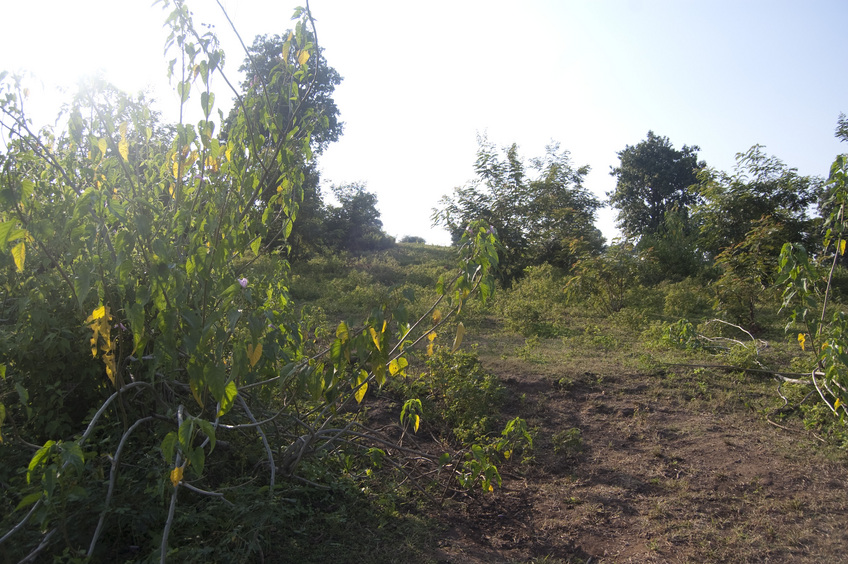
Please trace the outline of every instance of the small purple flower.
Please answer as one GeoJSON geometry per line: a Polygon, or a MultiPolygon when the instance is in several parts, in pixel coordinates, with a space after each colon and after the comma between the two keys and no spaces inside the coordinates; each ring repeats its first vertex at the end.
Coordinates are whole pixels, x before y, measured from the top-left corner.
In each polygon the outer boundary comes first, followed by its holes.
{"type": "Polygon", "coordinates": [[[238,282],[243,289],[244,289],[247,287],[248,283],[248,279],[246,278],[241,278],[237,280],[239,281],[238,282]]]}
{"type": "Polygon", "coordinates": [[[118,329],[119,328],[123,331],[127,331],[127,329],[123,324],[119,322],[113,326],[114,329],[118,329]]]}

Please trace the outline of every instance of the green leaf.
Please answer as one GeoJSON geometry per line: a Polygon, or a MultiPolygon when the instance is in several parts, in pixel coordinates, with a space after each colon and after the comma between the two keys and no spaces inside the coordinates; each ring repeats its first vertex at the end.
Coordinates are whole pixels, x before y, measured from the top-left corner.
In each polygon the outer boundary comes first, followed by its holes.
{"type": "Polygon", "coordinates": [[[188,451],[187,457],[193,470],[198,477],[202,476],[205,463],[205,452],[203,448],[198,447],[188,451]]]}
{"type": "Polygon", "coordinates": [[[210,453],[214,449],[216,442],[215,434],[215,430],[213,424],[209,421],[202,419],[198,418],[194,420],[203,432],[210,440],[210,453]]]}
{"type": "Polygon", "coordinates": [[[189,419],[184,421],[179,427],[178,432],[179,443],[183,452],[187,452],[190,450],[193,431],[194,427],[193,420],[189,419]]]}
{"type": "Polygon", "coordinates": [[[24,229],[16,228],[14,222],[8,221],[9,222],[0,223],[0,250],[5,249],[9,241],[13,241],[24,237],[28,234],[24,229]]]}
{"type": "Polygon", "coordinates": [[[41,499],[43,494],[39,491],[40,492],[32,493],[26,496],[19,502],[14,511],[27,507],[35,503],[41,499]]]}
{"type": "Polygon", "coordinates": [[[231,380],[231,381],[227,383],[224,393],[220,401],[220,408],[217,417],[221,417],[230,411],[233,405],[238,392],[235,382],[231,380]]]}
{"type": "Polygon", "coordinates": [[[253,241],[250,246],[251,250],[255,256],[259,254],[259,250],[261,246],[261,237],[257,236],[253,241]]]}
{"type": "Polygon", "coordinates": [[[213,93],[201,92],[201,105],[204,111],[205,116],[208,118],[211,113],[214,103],[215,95],[213,93]]]}
{"type": "Polygon", "coordinates": [[[90,290],[90,271],[83,266],[79,270],[76,277],[74,279],[74,290],[76,294],[79,306],[84,307],[84,302],[90,290]]]}
{"type": "Polygon", "coordinates": [[[177,91],[182,103],[184,103],[189,99],[191,85],[190,81],[183,81],[177,83],[177,91]]]}
{"type": "Polygon", "coordinates": [[[44,460],[50,453],[56,442],[52,440],[48,440],[34,455],[31,459],[28,466],[26,479],[28,484],[31,483],[31,478],[36,468],[42,464],[44,460]]]}
{"type": "Polygon", "coordinates": [[[167,434],[162,441],[160,448],[165,459],[168,464],[173,466],[177,441],[177,433],[172,431],[167,434]]]}
{"type": "Polygon", "coordinates": [[[79,444],[73,442],[68,443],[63,443],[60,445],[61,457],[63,465],[69,465],[75,468],[78,472],[82,472],[84,468],[85,460],[83,452],[79,444]]]}

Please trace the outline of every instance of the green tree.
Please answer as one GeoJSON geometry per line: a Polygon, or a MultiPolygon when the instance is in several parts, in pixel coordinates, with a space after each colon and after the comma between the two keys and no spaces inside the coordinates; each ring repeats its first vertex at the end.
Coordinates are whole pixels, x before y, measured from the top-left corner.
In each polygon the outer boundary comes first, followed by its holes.
{"type": "MultiPolygon", "coordinates": [[[[301,40],[302,45],[292,42],[288,32],[281,35],[260,35],[255,38],[239,71],[246,75],[240,86],[242,96],[259,95],[291,83],[291,77],[287,77],[303,50],[314,43],[314,35],[307,31],[301,40]]],[[[333,97],[335,89],[342,81],[340,74],[325,61],[322,48],[317,48],[318,58],[309,63],[307,74],[300,77],[296,85],[299,99],[304,100],[311,112],[312,128],[309,144],[313,152],[320,153],[331,143],[337,141],[342,134],[344,125],[340,118],[340,113],[333,97]]],[[[290,120],[297,109],[285,96],[275,98],[270,105],[274,123],[285,124],[290,120]]],[[[230,113],[222,128],[225,133],[231,128],[240,108],[236,106],[230,113]]],[[[256,132],[260,135],[268,135],[260,126],[256,132]]]]}
{"type": "Polygon", "coordinates": [[[567,269],[582,255],[597,253],[603,249],[604,239],[594,224],[595,214],[602,204],[582,185],[589,166],[573,167],[568,151],[561,150],[558,144],[548,145],[544,156],[530,160],[529,165],[519,156],[517,144],[500,150],[485,138],[480,137],[475,169],[477,178],[456,189],[453,195],[443,197],[433,215],[434,224],[447,228],[454,241],[458,240],[471,220],[480,219],[487,222],[496,230],[503,245],[501,278],[507,282],[520,275],[526,267],[546,263],[567,269]]]}
{"type": "Polygon", "coordinates": [[[610,204],[618,210],[617,222],[625,237],[635,240],[645,235],[660,236],[668,213],[675,212],[685,231],[689,230],[689,208],[698,202],[697,193],[688,189],[697,183],[697,174],[705,165],[697,160],[698,146],[685,146],[680,150],[675,149],[668,138],[659,136],[649,130],[647,139],[634,146],[627,146],[617,154],[621,163],[610,171],[616,179],[616,189],[607,195],[610,204]]]}
{"type": "Polygon", "coordinates": [[[394,238],[383,232],[376,195],[367,191],[364,183],[351,183],[331,187],[332,192],[340,205],[328,205],[327,212],[325,242],[332,250],[356,252],[385,249],[394,245],[394,238]]]}
{"type": "MultiPolygon", "coordinates": [[[[282,208],[276,210],[269,223],[269,235],[266,239],[266,248],[285,247],[291,260],[305,258],[324,246],[322,226],[327,219],[326,210],[320,194],[320,174],[312,154],[319,154],[342,135],[344,126],[332,95],[342,79],[338,72],[327,64],[321,48],[314,48],[314,34],[301,28],[299,37],[289,32],[279,35],[261,35],[256,37],[239,69],[245,76],[238,101],[223,124],[222,135],[225,140],[238,122],[239,112],[244,112],[251,120],[240,122],[253,124],[253,130],[247,132],[267,150],[274,150],[273,131],[287,130],[295,137],[299,138],[309,131],[308,144],[303,151],[286,152],[282,156],[288,165],[299,167],[303,174],[303,184],[286,189],[300,205],[287,207],[296,214],[292,215],[282,208]],[[297,96],[278,95],[283,89],[297,88],[297,96]],[[303,116],[297,128],[291,128],[290,124],[296,114],[303,116]],[[307,65],[302,69],[299,59],[307,57],[307,65]],[[308,58],[304,53],[317,53],[312,60],[308,58]]],[[[280,187],[272,182],[262,186],[260,201],[266,202],[277,194],[280,187]]]]}
{"type": "Polygon", "coordinates": [[[733,175],[710,169],[703,169],[697,188],[702,200],[695,212],[697,222],[700,226],[700,249],[713,258],[724,250],[740,244],[747,238],[748,234],[766,220],[770,223],[770,230],[784,242],[810,243],[815,233],[817,221],[810,217],[810,209],[821,198],[823,183],[820,178],[799,175],[797,170],[788,166],[778,159],[765,153],[762,146],[756,145],[745,152],[736,155],[736,163],[733,175]]]}

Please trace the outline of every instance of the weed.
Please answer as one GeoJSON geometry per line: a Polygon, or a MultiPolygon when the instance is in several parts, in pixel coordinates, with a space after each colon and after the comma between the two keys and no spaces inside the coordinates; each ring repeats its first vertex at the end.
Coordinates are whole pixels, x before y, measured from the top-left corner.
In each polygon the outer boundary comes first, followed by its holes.
{"type": "Polygon", "coordinates": [[[579,428],[573,427],[566,430],[559,431],[552,436],[553,447],[556,454],[560,454],[566,457],[571,458],[575,457],[583,451],[583,441],[582,434],[579,428]]]}

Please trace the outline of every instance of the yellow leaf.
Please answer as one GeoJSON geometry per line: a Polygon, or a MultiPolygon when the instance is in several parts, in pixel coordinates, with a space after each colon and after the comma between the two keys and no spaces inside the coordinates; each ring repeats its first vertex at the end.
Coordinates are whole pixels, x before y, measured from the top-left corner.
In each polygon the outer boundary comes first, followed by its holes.
{"type": "Polygon", "coordinates": [[[440,310],[435,310],[432,315],[433,323],[437,324],[441,321],[442,317],[440,310]]]}
{"type": "Polygon", "coordinates": [[[310,56],[309,52],[305,50],[301,50],[298,55],[298,64],[303,65],[309,60],[310,56]]]}
{"type": "Polygon", "coordinates": [[[98,140],[98,148],[103,156],[105,153],[107,149],[107,140],[104,138],[102,138],[98,140]]]}
{"type": "Polygon", "coordinates": [[[255,348],[252,344],[248,344],[247,350],[248,352],[248,357],[251,367],[253,367],[257,364],[261,357],[262,349],[262,343],[258,343],[255,348]]]}
{"type": "Polygon", "coordinates": [[[358,403],[361,403],[366,393],[368,388],[368,384],[366,383],[360,387],[356,390],[355,394],[355,398],[358,403]]]}
{"type": "Polygon", "coordinates": [[[184,472],[182,467],[175,467],[170,474],[170,479],[174,488],[182,481],[183,477],[183,472],[184,472]]]}
{"type": "Polygon", "coordinates": [[[232,153],[232,148],[230,147],[228,147],[225,152],[225,157],[228,163],[229,162],[231,161],[232,153]]]}
{"type": "Polygon", "coordinates": [[[417,432],[420,424],[420,417],[417,413],[414,416],[414,432],[418,433],[417,432]]]}
{"type": "Polygon", "coordinates": [[[385,374],[385,365],[379,364],[374,367],[374,374],[378,384],[381,388],[384,384],[386,379],[385,374]]]}
{"type": "Polygon", "coordinates": [[[434,345],[432,342],[428,345],[427,350],[427,355],[431,357],[434,351],[434,345]]]}
{"type": "Polygon", "coordinates": [[[845,254],[846,244],[846,239],[845,241],[844,239],[840,241],[840,254],[843,255],[845,254]]]}
{"type": "Polygon", "coordinates": [[[838,397],[834,403],[834,409],[838,409],[841,404],[841,399],[839,398],[838,397]]]}
{"type": "Polygon", "coordinates": [[[356,389],[354,397],[358,403],[361,403],[367,391],[368,387],[366,381],[368,377],[368,372],[364,370],[360,370],[360,374],[357,379],[357,385],[360,386],[356,389]]]}
{"type": "Polygon", "coordinates": [[[805,351],[805,346],[806,338],[804,333],[799,333],[798,336],[798,341],[803,351],[804,349],[805,351]]]}
{"type": "Polygon", "coordinates": [[[508,460],[510,459],[512,452],[511,450],[508,450],[503,453],[505,459],[508,460]]]}
{"type": "Polygon", "coordinates": [[[380,340],[376,331],[373,327],[368,329],[372,338],[372,340],[377,348],[378,352],[379,351],[381,350],[380,340]]]}
{"type": "Polygon", "coordinates": [[[127,128],[127,123],[125,122],[120,125],[120,131],[121,139],[119,143],[118,148],[120,154],[126,162],[128,159],[128,143],[126,138],[127,128]]]}
{"type": "Polygon", "coordinates": [[[458,349],[462,342],[464,335],[465,330],[464,325],[461,321],[457,327],[457,331],[452,348],[452,352],[454,352],[458,349]]]}
{"type": "Polygon", "coordinates": [[[428,340],[431,341],[431,342],[435,340],[437,335],[435,332],[430,332],[428,335],[428,340]]]}
{"type": "Polygon", "coordinates": [[[23,272],[26,251],[25,248],[25,242],[21,240],[16,246],[12,248],[11,252],[18,272],[23,272]]]}
{"type": "Polygon", "coordinates": [[[488,491],[493,493],[494,489],[491,483],[490,483],[488,487],[488,491]]]}
{"type": "Polygon", "coordinates": [[[117,369],[114,352],[110,352],[102,357],[105,365],[107,374],[113,386],[117,387],[116,380],[117,373],[117,369]]]}
{"type": "Polygon", "coordinates": [[[180,162],[176,159],[173,164],[172,171],[175,178],[180,178],[180,162]]]}
{"type": "Polygon", "coordinates": [[[336,337],[343,343],[347,342],[349,338],[349,330],[347,325],[343,320],[337,327],[336,333],[336,337]]]}
{"type": "Polygon", "coordinates": [[[89,324],[106,316],[108,314],[106,313],[107,307],[105,306],[100,306],[94,310],[92,314],[86,319],[85,323],[89,324]]]}

